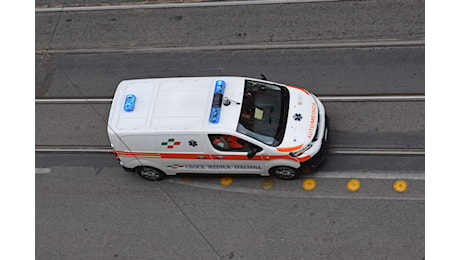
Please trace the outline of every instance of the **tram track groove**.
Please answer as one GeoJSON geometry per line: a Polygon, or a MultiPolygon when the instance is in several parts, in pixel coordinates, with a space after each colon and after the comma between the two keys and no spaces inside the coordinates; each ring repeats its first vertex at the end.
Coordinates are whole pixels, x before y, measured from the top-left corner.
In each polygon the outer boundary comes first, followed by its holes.
{"type": "Polygon", "coordinates": [[[70,54],[89,54],[112,53],[163,53],[186,52],[217,51],[234,51],[257,50],[295,49],[329,49],[352,48],[386,48],[409,47],[425,47],[425,40],[389,40],[369,39],[371,40],[326,42],[306,43],[302,42],[292,43],[262,44],[241,44],[219,45],[187,46],[141,47],[133,48],[114,47],[104,48],[86,48],[64,49],[56,49],[36,50],[35,55],[70,54]]]}
{"type": "MultiPolygon", "coordinates": [[[[411,95],[352,95],[348,96],[340,95],[323,95],[325,96],[318,95],[317,97],[323,102],[377,102],[381,101],[386,102],[411,101],[425,101],[425,94],[413,94],[411,95]]],[[[111,104],[113,99],[108,97],[92,98],[81,98],[77,97],[75,98],[36,98],[35,101],[36,104],[111,104]]]]}
{"type": "Polygon", "coordinates": [[[171,3],[133,4],[94,5],[72,6],[60,5],[62,6],[44,7],[36,7],[35,10],[36,13],[65,12],[74,12],[97,11],[129,10],[142,9],[159,9],[182,8],[211,7],[234,6],[264,5],[292,4],[303,3],[313,3],[336,2],[348,2],[351,0],[248,0],[246,1],[221,1],[199,2],[171,3]]]}
{"type": "MultiPolygon", "coordinates": [[[[426,150],[422,149],[398,149],[384,148],[380,149],[374,148],[345,148],[331,147],[328,149],[328,153],[334,155],[397,155],[420,156],[424,156],[426,150]]],[[[78,153],[112,153],[113,149],[109,146],[49,146],[45,146],[41,145],[35,147],[35,152],[55,152],[78,153]]]]}

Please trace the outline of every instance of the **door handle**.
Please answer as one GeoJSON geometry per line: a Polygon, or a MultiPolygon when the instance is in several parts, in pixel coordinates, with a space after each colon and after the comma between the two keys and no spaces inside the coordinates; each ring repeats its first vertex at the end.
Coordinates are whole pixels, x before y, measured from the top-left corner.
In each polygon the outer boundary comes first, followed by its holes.
{"type": "Polygon", "coordinates": [[[197,159],[207,159],[207,156],[196,156],[197,159]]]}
{"type": "Polygon", "coordinates": [[[225,156],[216,156],[213,158],[218,159],[225,159],[225,156]]]}

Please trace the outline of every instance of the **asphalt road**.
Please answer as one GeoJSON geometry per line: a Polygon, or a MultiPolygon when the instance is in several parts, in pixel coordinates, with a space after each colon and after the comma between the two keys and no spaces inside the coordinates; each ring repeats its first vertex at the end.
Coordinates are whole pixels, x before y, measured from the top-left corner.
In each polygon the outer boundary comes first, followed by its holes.
{"type": "Polygon", "coordinates": [[[148,182],[131,173],[127,173],[120,169],[112,155],[37,154],[36,166],[50,171],[36,174],[36,213],[37,259],[255,259],[422,259],[424,254],[424,189],[423,170],[416,166],[405,168],[401,158],[355,158],[346,158],[355,162],[340,166],[326,164],[320,175],[307,175],[296,181],[282,181],[257,177],[235,177],[231,186],[223,186],[221,177],[201,176],[171,177],[159,183],[148,182]],[[399,193],[393,190],[394,177],[390,173],[400,171],[410,175],[407,192],[399,193]],[[349,192],[346,187],[348,179],[344,173],[345,168],[354,177],[361,175],[361,189],[357,192],[349,192]],[[376,172],[375,161],[384,161],[394,166],[401,163],[399,167],[382,169],[386,176],[379,175],[376,179],[371,179],[368,171],[376,172]],[[309,177],[315,178],[317,184],[315,190],[304,190],[301,185],[309,177]]]}
{"type": "MultiPolygon", "coordinates": [[[[424,200],[393,200],[385,198],[346,198],[342,196],[316,196],[293,194],[280,196],[278,191],[256,193],[234,192],[223,189],[202,188],[166,181],[158,185],[146,182],[134,176],[124,175],[115,168],[105,169],[99,172],[91,168],[77,167],[67,167],[56,173],[37,176],[37,223],[36,230],[37,242],[36,255],[38,259],[241,259],[422,259],[424,252],[424,217],[413,215],[424,211],[424,200]]],[[[340,184],[325,180],[322,187],[325,191],[337,189],[340,184]]],[[[368,186],[384,186],[385,182],[368,182],[368,186]]]]}
{"type": "MultiPolygon", "coordinates": [[[[425,253],[424,216],[425,173],[423,155],[349,155],[331,154],[319,172],[304,175],[297,181],[282,181],[254,176],[176,176],[157,183],[146,181],[121,169],[111,154],[77,153],[44,153],[36,152],[36,259],[366,259],[423,259],[425,253]],[[359,179],[360,189],[353,191],[347,190],[350,179],[359,179]],[[307,190],[305,185],[312,178],[316,184],[313,190],[307,190]],[[402,179],[407,186],[393,185],[402,179]]],[[[318,95],[381,95],[424,94],[424,44],[384,45],[390,43],[424,40],[424,1],[332,1],[203,7],[163,8],[59,12],[36,12],[36,98],[111,97],[119,80],[131,78],[218,75],[237,75],[257,77],[263,72],[270,80],[304,87],[318,95]],[[331,47],[331,43],[358,45],[331,47]],[[368,42],[378,43],[377,47],[364,46],[368,42]],[[278,43],[285,47],[265,48],[278,43]],[[309,44],[320,44],[315,47],[304,47],[309,44]]],[[[331,124],[331,145],[344,148],[424,149],[424,101],[374,102],[325,102],[331,124]]],[[[36,103],[36,146],[108,145],[105,122],[109,104],[40,104],[36,103]]],[[[87,5],[87,1],[37,1],[36,6],[87,5]]],[[[91,5],[106,4],[92,1],[91,5]]]]}
{"type": "Polygon", "coordinates": [[[36,13],[36,50],[57,49],[129,47],[210,45],[287,42],[307,42],[382,39],[424,39],[424,1],[393,1],[350,1],[297,3],[283,4],[227,6],[189,8],[145,9],[69,12],[36,13]]]}
{"type": "Polygon", "coordinates": [[[229,51],[201,51],[197,52],[177,51],[170,51],[159,53],[107,53],[36,55],[36,97],[72,97],[76,96],[97,97],[111,97],[120,81],[124,79],[156,77],[218,75],[239,75],[258,78],[262,72],[269,80],[303,87],[318,95],[420,94],[424,94],[424,47],[395,47],[393,48],[378,48],[292,49],[229,51]]]}

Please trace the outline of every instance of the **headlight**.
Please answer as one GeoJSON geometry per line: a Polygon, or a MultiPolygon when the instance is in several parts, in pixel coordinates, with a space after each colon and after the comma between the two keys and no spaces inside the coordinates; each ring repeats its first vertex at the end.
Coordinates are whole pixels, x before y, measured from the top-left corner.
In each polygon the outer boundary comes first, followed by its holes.
{"type": "Polygon", "coordinates": [[[305,152],[312,147],[312,144],[310,144],[305,147],[297,151],[295,151],[288,154],[293,157],[297,157],[301,155],[305,152]]]}

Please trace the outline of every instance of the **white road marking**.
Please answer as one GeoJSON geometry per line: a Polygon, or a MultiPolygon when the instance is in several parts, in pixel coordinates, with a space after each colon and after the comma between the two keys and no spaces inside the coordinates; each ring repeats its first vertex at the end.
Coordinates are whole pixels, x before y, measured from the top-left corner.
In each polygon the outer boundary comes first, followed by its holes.
{"type": "Polygon", "coordinates": [[[425,180],[425,174],[421,172],[408,173],[406,172],[322,172],[320,171],[308,177],[314,178],[341,179],[361,179],[359,180],[368,179],[393,180],[397,179],[414,180],[425,180]]]}
{"type": "Polygon", "coordinates": [[[109,148],[35,148],[35,152],[70,152],[97,153],[112,153],[113,151],[113,149],[109,148]]]}
{"type": "Polygon", "coordinates": [[[51,170],[50,168],[35,168],[35,174],[48,174],[52,171],[51,170]]]}
{"type": "Polygon", "coordinates": [[[424,155],[425,153],[424,149],[380,149],[350,148],[330,148],[329,150],[328,148],[328,153],[332,154],[351,155],[424,155]]]}

